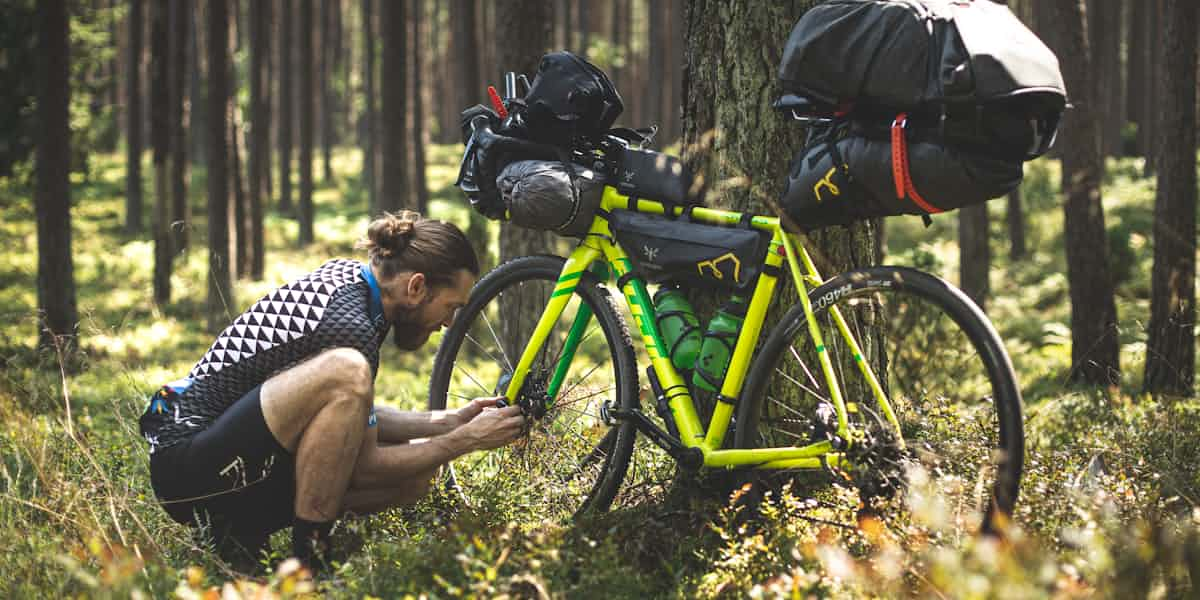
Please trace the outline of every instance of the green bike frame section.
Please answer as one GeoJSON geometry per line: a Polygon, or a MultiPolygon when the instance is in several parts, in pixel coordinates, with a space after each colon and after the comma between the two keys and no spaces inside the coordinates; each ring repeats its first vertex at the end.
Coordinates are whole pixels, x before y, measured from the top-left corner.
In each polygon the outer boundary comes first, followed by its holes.
{"type": "MultiPolygon", "coordinates": [[[[505,396],[515,402],[538,352],[567,307],[586,269],[593,268],[602,281],[624,281],[621,291],[663,389],[683,445],[701,450],[704,467],[721,468],[799,469],[849,465],[828,440],[803,446],[745,449],[721,449],[778,281],[777,276],[786,258],[818,355],[818,359],[838,418],[838,436],[853,443],[847,413],[847,408],[808,296],[808,285],[820,285],[822,279],[804,248],[795,246],[776,218],[753,216],[750,226],[769,233],[772,239],[764,262],[768,267],[759,276],[707,431],[702,424],[685,380],[671,363],[654,319],[653,306],[644,281],[636,276],[626,277],[634,268],[626,252],[615,242],[604,215],[612,210],[630,208],[631,201],[612,187],[606,187],[599,211],[587,235],[567,259],[547,305],[517,365],[505,396]]],[[[549,385],[547,402],[552,402],[559,390],[593,314],[587,305],[580,302],[549,385]]],[[[834,307],[829,309],[841,337],[845,339],[882,412],[900,436],[899,424],[888,400],[840,312],[834,307]]],[[[690,214],[696,222],[733,226],[741,222],[742,213],[697,207],[690,214]]],[[[637,199],[636,211],[651,214],[666,214],[663,203],[637,199]]],[[[682,208],[674,208],[674,214],[682,213],[682,208]]]]}

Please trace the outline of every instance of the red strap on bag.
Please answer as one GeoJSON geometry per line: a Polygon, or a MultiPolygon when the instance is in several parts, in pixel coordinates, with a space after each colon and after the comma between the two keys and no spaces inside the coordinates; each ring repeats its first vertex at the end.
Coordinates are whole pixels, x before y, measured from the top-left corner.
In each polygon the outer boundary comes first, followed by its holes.
{"type": "Polygon", "coordinates": [[[893,123],[891,129],[892,161],[893,176],[897,198],[902,200],[907,197],[928,214],[933,214],[943,212],[943,210],[934,206],[922,198],[915,188],[910,174],[907,150],[907,143],[904,131],[907,121],[907,113],[899,113],[893,123]]]}

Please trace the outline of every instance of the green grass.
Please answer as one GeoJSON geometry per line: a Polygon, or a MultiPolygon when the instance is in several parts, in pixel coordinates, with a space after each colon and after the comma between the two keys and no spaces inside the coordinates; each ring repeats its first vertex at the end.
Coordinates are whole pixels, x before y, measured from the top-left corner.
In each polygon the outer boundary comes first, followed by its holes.
{"type": "MultiPolygon", "coordinates": [[[[335,533],[336,544],[361,546],[332,577],[314,584],[328,596],[627,597],[894,597],[1188,597],[1200,572],[1200,403],[1142,396],[1139,390],[1149,303],[1153,182],[1139,178],[1135,160],[1112,162],[1104,193],[1121,328],[1122,388],[1103,394],[1065,385],[1070,358],[1069,312],[1057,163],[1044,160],[1028,164],[1025,191],[1029,256],[1018,263],[1008,261],[1002,201],[991,205],[994,266],[989,311],[1016,365],[1026,399],[1027,471],[1012,534],[1003,544],[974,538],[946,516],[944,478],[916,479],[906,509],[850,530],[825,523],[851,521],[855,493],[842,487],[788,490],[773,496],[752,516],[719,485],[703,485],[697,493],[681,483],[633,507],[573,524],[483,510],[447,511],[437,497],[413,508],[344,523],[335,533]]],[[[152,243],[122,234],[123,164],[118,156],[94,156],[89,179],[73,184],[74,253],[83,339],[80,353],[62,373],[56,356],[36,351],[36,239],[30,191],[14,181],[0,181],[0,532],[0,597],[186,595],[225,585],[265,587],[272,595],[290,596],[311,586],[294,573],[265,571],[258,579],[239,578],[199,546],[155,504],[148,481],[146,449],[135,428],[147,392],[187,371],[212,340],[203,329],[205,267],[202,169],[193,174],[193,249],[175,263],[171,306],[159,310],[151,299],[152,243]]],[[[269,212],[265,279],[238,282],[231,317],[268,290],[334,256],[354,257],[353,243],[367,223],[366,196],[357,177],[359,154],[348,150],[335,154],[335,181],[317,183],[317,244],[297,250],[295,222],[269,212]]],[[[889,263],[917,265],[957,280],[956,221],[946,214],[926,230],[917,218],[888,220],[889,263]]],[[[428,353],[402,354],[386,345],[376,388],[380,401],[413,408],[423,407],[431,363],[428,353]]],[[[468,211],[453,187],[455,147],[430,149],[431,214],[467,227],[468,211]]],[[[288,542],[283,532],[273,540],[280,556],[288,542]]]]}

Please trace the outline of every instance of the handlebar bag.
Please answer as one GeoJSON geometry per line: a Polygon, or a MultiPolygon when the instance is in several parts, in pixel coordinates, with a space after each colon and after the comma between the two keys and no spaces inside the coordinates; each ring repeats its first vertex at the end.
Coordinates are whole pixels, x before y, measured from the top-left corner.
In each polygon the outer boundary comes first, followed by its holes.
{"type": "Polygon", "coordinates": [[[562,162],[538,160],[517,160],[505,166],[497,178],[496,183],[505,208],[507,220],[516,225],[532,229],[553,231],[566,236],[581,237],[587,233],[602,197],[603,183],[592,170],[572,165],[573,173],[562,162]]]}
{"type": "Polygon", "coordinates": [[[522,102],[526,108],[524,118],[531,140],[563,146],[569,145],[573,136],[598,137],[609,129],[623,110],[623,102],[614,84],[603,71],[577,55],[564,51],[546,54],[540,61],[537,74],[522,102]]]}
{"type": "Polygon", "coordinates": [[[745,290],[753,283],[761,269],[769,239],[765,233],[751,228],[714,226],[624,210],[614,210],[609,217],[609,225],[619,243],[631,257],[636,270],[652,282],[672,281],[687,285],[715,288],[745,290]]]}

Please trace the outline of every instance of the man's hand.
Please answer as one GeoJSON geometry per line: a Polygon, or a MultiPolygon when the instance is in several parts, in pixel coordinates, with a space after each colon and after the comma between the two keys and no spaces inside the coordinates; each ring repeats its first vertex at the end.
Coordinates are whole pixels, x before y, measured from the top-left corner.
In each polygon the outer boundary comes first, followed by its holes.
{"type": "Polygon", "coordinates": [[[451,412],[454,420],[453,426],[457,428],[470,422],[477,416],[482,413],[484,409],[496,406],[497,402],[504,398],[504,396],[494,396],[496,397],[477,398],[473,399],[467,404],[451,412]]]}
{"type": "MultiPolygon", "coordinates": [[[[472,450],[489,450],[503,446],[511,442],[521,435],[524,428],[525,419],[519,406],[509,406],[502,408],[494,408],[495,401],[493,397],[492,402],[491,407],[481,407],[475,417],[458,429],[455,433],[462,436],[472,450]]],[[[481,400],[477,399],[470,406],[481,400]]]]}

